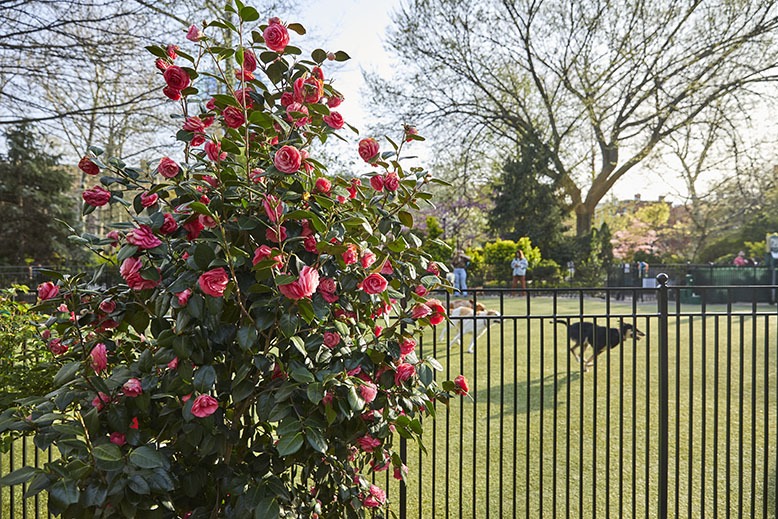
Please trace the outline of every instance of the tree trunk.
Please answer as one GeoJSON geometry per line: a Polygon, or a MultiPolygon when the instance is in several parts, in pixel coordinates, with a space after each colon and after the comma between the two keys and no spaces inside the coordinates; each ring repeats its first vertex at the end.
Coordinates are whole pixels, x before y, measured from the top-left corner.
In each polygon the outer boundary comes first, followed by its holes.
{"type": "Polygon", "coordinates": [[[590,231],[592,226],[594,215],[594,208],[590,208],[585,204],[582,203],[577,206],[575,210],[576,216],[576,236],[581,237],[587,235],[590,231]]]}

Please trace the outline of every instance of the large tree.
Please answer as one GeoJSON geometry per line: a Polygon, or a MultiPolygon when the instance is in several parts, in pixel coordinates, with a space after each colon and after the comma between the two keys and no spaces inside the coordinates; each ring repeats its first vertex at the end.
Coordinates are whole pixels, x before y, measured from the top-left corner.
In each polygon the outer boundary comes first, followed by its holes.
{"type": "Polygon", "coordinates": [[[550,177],[564,191],[569,208],[576,213],[579,236],[589,231],[596,206],[618,180],[657,149],[658,145],[694,121],[712,104],[736,97],[742,103],[763,84],[777,79],[778,47],[774,42],[778,27],[777,1],[686,0],[659,0],[651,3],[640,0],[487,0],[478,3],[453,0],[411,0],[395,14],[396,26],[388,40],[393,54],[402,62],[398,70],[412,78],[401,83],[412,87],[399,89],[388,86],[399,82],[371,81],[377,96],[396,100],[396,111],[403,119],[435,127],[447,142],[479,140],[479,151],[501,151],[505,142],[517,143],[530,137],[551,156],[550,177]]]}
{"type": "Polygon", "coordinates": [[[538,153],[533,144],[529,142],[521,148],[518,158],[508,160],[492,184],[494,205],[489,212],[488,223],[493,232],[502,238],[515,241],[525,235],[546,254],[561,240],[564,227],[562,222],[563,212],[555,186],[549,182],[547,175],[549,157],[542,153],[538,153]]]}
{"type": "Polygon", "coordinates": [[[24,125],[7,129],[4,135],[8,149],[7,155],[0,158],[0,220],[3,224],[0,228],[0,263],[19,265],[31,261],[46,264],[63,259],[67,254],[67,236],[69,232],[64,222],[72,223],[74,215],[69,210],[70,205],[66,194],[71,186],[71,178],[67,171],[57,164],[57,158],[43,151],[44,145],[29,126],[24,125]]]}

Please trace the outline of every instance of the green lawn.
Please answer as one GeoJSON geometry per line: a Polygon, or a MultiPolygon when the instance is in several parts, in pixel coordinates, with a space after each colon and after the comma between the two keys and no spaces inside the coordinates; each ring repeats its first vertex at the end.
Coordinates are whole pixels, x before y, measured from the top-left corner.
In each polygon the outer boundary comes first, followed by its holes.
{"type": "MultiPolygon", "coordinates": [[[[431,332],[424,339],[423,354],[433,353],[444,366],[443,379],[463,373],[470,382],[473,398],[454,401],[448,409],[440,405],[438,419],[425,424],[427,455],[420,454],[414,444],[409,446],[411,471],[408,498],[409,517],[655,517],[657,512],[658,452],[658,321],[655,302],[627,303],[590,298],[553,299],[541,296],[529,301],[505,298],[501,306],[505,321],[480,338],[474,356],[455,345],[449,353],[445,341],[433,341],[431,332]],[[565,326],[552,324],[553,315],[577,321],[581,312],[605,326],[608,311],[611,326],[617,326],[620,318],[636,324],[647,337],[600,355],[595,369],[583,374],[568,353],[565,326]]],[[[700,312],[700,306],[671,307],[669,360],[670,364],[669,517],[726,517],[727,510],[735,517],[775,517],[778,416],[778,381],[775,374],[778,363],[778,319],[773,306],[758,309],[771,315],[751,316],[751,305],[733,305],[733,318],[713,315],[727,310],[724,306],[708,306],[705,320],[683,314],[700,312]]],[[[498,299],[483,299],[488,308],[501,309],[498,299]]],[[[392,481],[389,492],[396,501],[399,489],[392,481]]]]}
{"type": "MultiPolygon", "coordinates": [[[[655,303],[606,302],[598,298],[554,298],[541,296],[527,299],[484,299],[487,307],[499,310],[506,318],[478,340],[476,354],[466,354],[459,345],[450,350],[429,332],[420,346],[423,355],[434,353],[445,369],[439,378],[452,379],[462,372],[470,382],[472,396],[438,408],[438,419],[425,423],[428,454],[422,455],[413,443],[409,447],[408,518],[479,517],[655,517],[657,512],[658,326],[655,303]],[[575,322],[581,312],[600,323],[616,326],[620,318],[632,323],[647,334],[646,338],[600,355],[595,369],[583,374],[568,354],[565,327],[551,321],[554,316],[575,322]]],[[[709,306],[707,318],[685,315],[701,311],[697,306],[670,307],[670,408],[669,517],[750,517],[775,517],[778,426],[778,318],[773,307],[758,308],[766,315],[751,315],[751,305],[734,305],[731,319],[722,314],[725,306],[709,306]]],[[[22,518],[21,489],[2,489],[0,518],[22,518]]],[[[30,441],[25,452],[18,443],[14,451],[14,466],[34,461],[35,451],[30,441]]],[[[388,489],[397,512],[398,485],[382,476],[377,481],[388,489]]],[[[10,455],[1,454],[0,474],[8,473],[10,455]]],[[[34,517],[35,501],[27,503],[28,517],[34,517]]],[[[45,496],[37,504],[45,512],[45,496]]]]}

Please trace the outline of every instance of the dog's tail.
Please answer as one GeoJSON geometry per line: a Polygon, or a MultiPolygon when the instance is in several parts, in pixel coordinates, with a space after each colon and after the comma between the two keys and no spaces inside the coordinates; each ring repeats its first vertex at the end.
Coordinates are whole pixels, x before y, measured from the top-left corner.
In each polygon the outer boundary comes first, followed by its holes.
{"type": "Polygon", "coordinates": [[[566,326],[570,326],[569,325],[568,321],[561,319],[554,319],[554,322],[557,323],[565,324],[566,326]]]}

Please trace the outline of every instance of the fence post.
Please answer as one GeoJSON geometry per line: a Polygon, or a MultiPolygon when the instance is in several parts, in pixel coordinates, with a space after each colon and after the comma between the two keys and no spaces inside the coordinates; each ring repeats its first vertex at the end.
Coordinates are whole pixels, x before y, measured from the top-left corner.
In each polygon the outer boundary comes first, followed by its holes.
{"type": "MultiPolygon", "coordinates": [[[[404,480],[400,479],[399,498],[399,519],[407,519],[407,486],[404,480]]],[[[400,437],[400,458],[404,464],[407,460],[407,441],[404,437],[400,437]]]]}
{"type": "Polygon", "coordinates": [[[668,497],[668,460],[669,394],[668,325],[668,290],[667,283],[669,278],[666,273],[661,273],[657,276],[658,288],[657,298],[659,322],[659,375],[658,379],[659,389],[659,405],[658,414],[659,426],[658,455],[659,459],[658,490],[658,519],[667,519],[668,497]]]}

